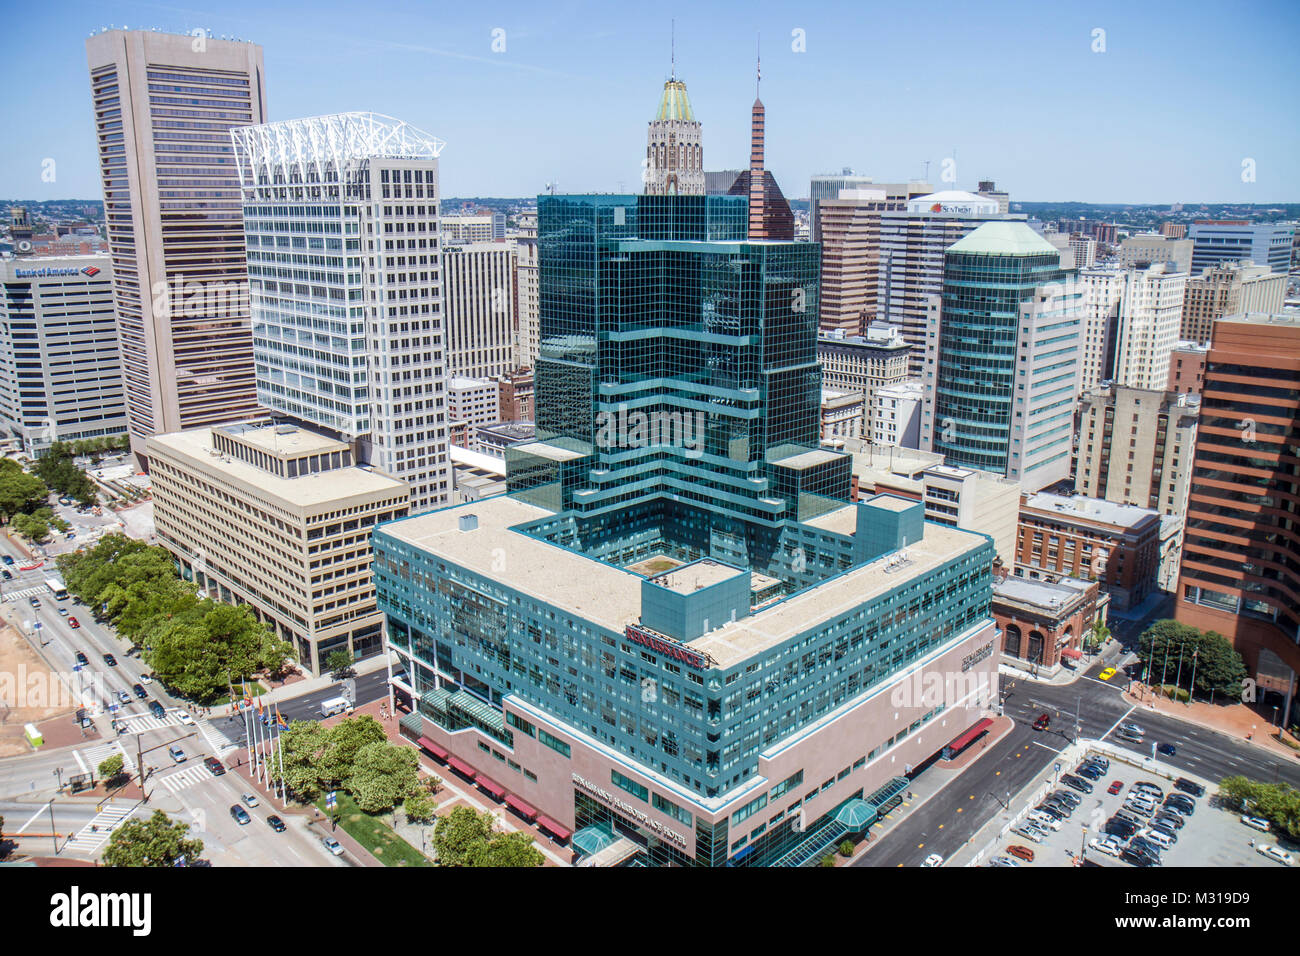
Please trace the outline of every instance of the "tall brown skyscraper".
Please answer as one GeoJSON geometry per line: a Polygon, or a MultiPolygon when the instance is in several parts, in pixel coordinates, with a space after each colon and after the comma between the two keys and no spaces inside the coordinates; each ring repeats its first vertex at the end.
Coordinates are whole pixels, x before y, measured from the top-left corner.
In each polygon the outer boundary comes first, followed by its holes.
{"type": "Polygon", "coordinates": [[[1176,609],[1176,619],[1201,629],[1216,631],[1232,640],[1260,689],[1291,697],[1300,663],[1300,461],[1296,442],[1300,431],[1300,320],[1285,314],[1255,314],[1216,319],[1206,365],[1176,609]]]}
{"type": "Polygon", "coordinates": [[[751,114],[751,152],[749,166],[738,178],[729,191],[729,195],[746,195],[749,199],[749,218],[748,239],[794,240],[794,221],[792,212],[772,174],[765,169],[765,108],[760,98],[756,95],[751,114]]]}
{"type": "Polygon", "coordinates": [[[267,114],[262,47],[252,43],[142,31],[110,30],[86,40],[109,240],[114,269],[114,288],[132,448],[143,461],[144,440],[150,435],[246,418],[257,413],[241,199],[229,129],[264,122],[267,114]]]}

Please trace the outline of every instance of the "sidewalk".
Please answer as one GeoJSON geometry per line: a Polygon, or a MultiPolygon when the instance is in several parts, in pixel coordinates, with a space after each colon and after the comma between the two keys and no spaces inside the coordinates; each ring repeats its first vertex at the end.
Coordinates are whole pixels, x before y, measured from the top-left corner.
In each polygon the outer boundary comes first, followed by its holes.
{"type": "MultiPolygon", "coordinates": [[[[258,699],[264,704],[279,702],[328,688],[341,681],[327,673],[317,677],[310,677],[277,686],[263,693],[258,699]]],[[[386,671],[388,664],[388,656],[382,653],[361,661],[353,666],[354,677],[360,677],[379,671],[386,671]]],[[[235,711],[232,704],[212,709],[212,713],[208,716],[214,718],[228,716],[235,711]]]]}
{"type": "Polygon", "coordinates": [[[1003,661],[999,665],[999,673],[1004,676],[1056,686],[1068,686],[1084,676],[1087,671],[1095,664],[1104,661],[1114,665],[1116,659],[1123,654],[1123,649],[1119,642],[1112,638],[1103,645],[1098,653],[1086,655],[1085,659],[1081,660],[1072,668],[1063,666],[1052,677],[1044,676],[1003,661]]]}
{"type": "Polygon", "coordinates": [[[1183,703],[1156,695],[1135,682],[1133,685],[1140,693],[1124,692],[1122,697],[1140,711],[1153,711],[1236,737],[1273,754],[1293,759],[1300,759],[1300,751],[1294,750],[1272,737],[1278,731],[1268,717],[1262,716],[1244,703],[1216,704],[1200,701],[1183,703]]]}

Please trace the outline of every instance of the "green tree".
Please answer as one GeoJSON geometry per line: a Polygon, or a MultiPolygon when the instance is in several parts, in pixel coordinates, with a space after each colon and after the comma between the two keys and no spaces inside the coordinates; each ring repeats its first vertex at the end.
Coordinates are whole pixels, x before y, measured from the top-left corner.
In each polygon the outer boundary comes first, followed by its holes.
{"type": "Polygon", "coordinates": [[[7,521],[17,514],[33,511],[45,503],[50,490],[39,477],[26,473],[15,460],[7,459],[0,459],[0,517],[7,521]]]}
{"type": "Polygon", "coordinates": [[[492,832],[484,844],[477,844],[471,851],[467,865],[479,867],[541,867],[545,861],[543,854],[534,846],[534,837],[530,834],[519,832],[492,832]]]}
{"type": "Polygon", "coordinates": [[[366,714],[350,718],[345,718],[327,731],[326,745],[318,761],[318,769],[322,785],[343,785],[351,778],[358,753],[368,745],[385,742],[387,736],[381,724],[373,717],[366,714]]]}
{"type": "Polygon", "coordinates": [[[1098,617],[1092,623],[1085,633],[1085,645],[1090,653],[1110,639],[1111,633],[1109,629],[1098,617]]]}
{"type": "Polygon", "coordinates": [[[187,838],[190,828],[188,824],[173,821],[162,811],[156,810],[147,821],[129,820],[114,831],[101,860],[102,865],[113,867],[173,867],[182,857],[190,864],[200,857],[204,846],[201,840],[187,838]]]}
{"type": "Polygon", "coordinates": [[[48,523],[31,515],[23,514],[15,515],[10,523],[13,530],[33,543],[39,543],[48,538],[50,530],[48,523]]]}
{"type": "Polygon", "coordinates": [[[432,842],[437,854],[439,866],[472,866],[475,855],[481,853],[492,833],[491,816],[487,814],[480,815],[476,810],[466,806],[458,806],[439,818],[433,833],[432,842]]]}
{"type": "Polygon", "coordinates": [[[1240,692],[1241,681],[1247,674],[1242,658],[1227,639],[1214,632],[1201,632],[1196,628],[1167,618],[1153,623],[1139,638],[1138,658],[1146,665],[1146,683],[1175,683],[1192,690],[1193,674],[1197,690],[1234,696],[1240,692]],[[1182,667],[1177,666],[1181,655],[1182,667]]]}
{"type": "Polygon", "coordinates": [[[211,642],[208,630],[202,623],[190,620],[173,620],[163,623],[157,630],[151,631],[141,655],[164,685],[180,696],[195,700],[211,700],[226,688],[228,671],[224,667],[218,647],[211,642]]]}
{"type": "Polygon", "coordinates": [[[326,665],[329,670],[335,674],[343,674],[349,671],[355,662],[353,654],[344,647],[330,652],[327,656],[326,665]]]}
{"type": "Polygon", "coordinates": [[[124,767],[124,757],[120,754],[116,754],[107,758],[100,763],[97,769],[100,778],[110,783],[118,778],[122,774],[124,767]]]}
{"type": "Polygon", "coordinates": [[[1220,780],[1218,796],[1221,803],[1239,811],[1244,810],[1268,820],[1274,827],[1294,838],[1300,837],[1300,791],[1284,783],[1269,783],[1251,780],[1239,775],[1220,780]]]}
{"type": "MultiPolygon", "coordinates": [[[[316,721],[292,721],[287,729],[279,734],[279,741],[283,766],[283,779],[287,789],[303,801],[315,801],[324,790],[318,765],[318,760],[327,747],[330,732],[316,721]]],[[[282,760],[278,759],[272,764],[272,776],[277,784],[281,778],[280,765],[282,760]]]]}
{"type": "Polygon", "coordinates": [[[345,786],[363,812],[376,813],[391,809],[399,802],[419,791],[418,758],[413,748],[395,745],[385,741],[366,745],[356,752],[351,774],[345,786]]]}
{"type": "Polygon", "coordinates": [[[437,805],[425,790],[418,790],[405,798],[403,805],[403,812],[408,821],[416,823],[427,823],[434,818],[437,805]]]}

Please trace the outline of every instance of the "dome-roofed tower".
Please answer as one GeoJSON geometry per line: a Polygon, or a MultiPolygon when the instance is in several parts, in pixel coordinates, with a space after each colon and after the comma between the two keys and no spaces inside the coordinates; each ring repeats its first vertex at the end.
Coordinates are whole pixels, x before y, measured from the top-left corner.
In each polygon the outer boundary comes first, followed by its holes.
{"type": "Polygon", "coordinates": [[[701,125],[695,118],[684,82],[675,77],[675,48],[672,73],[665,83],[657,115],[649,124],[647,152],[643,167],[643,180],[646,194],[657,195],[681,194],[686,195],[703,195],[705,191],[701,125]]]}

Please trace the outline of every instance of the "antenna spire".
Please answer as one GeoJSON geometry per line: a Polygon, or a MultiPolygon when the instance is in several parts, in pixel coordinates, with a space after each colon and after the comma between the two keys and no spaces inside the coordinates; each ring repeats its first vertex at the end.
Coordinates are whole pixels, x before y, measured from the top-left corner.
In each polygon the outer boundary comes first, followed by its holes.
{"type": "Polygon", "coordinates": [[[671,22],[671,79],[675,81],[675,18],[671,22]]]}
{"type": "Polygon", "coordinates": [[[761,82],[761,33],[758,33],[756,43],[756,98],[759,98],[759,89],[761,82]]]}

